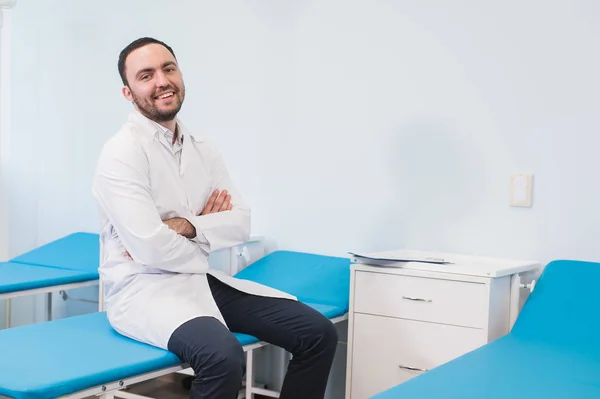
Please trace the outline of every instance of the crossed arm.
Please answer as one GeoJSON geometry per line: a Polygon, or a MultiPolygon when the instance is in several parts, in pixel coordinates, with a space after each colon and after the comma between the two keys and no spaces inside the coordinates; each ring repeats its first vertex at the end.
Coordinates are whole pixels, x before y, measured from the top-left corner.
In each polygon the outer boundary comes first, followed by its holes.
{"type": "MultiPolygon", "coordinates": [[[[199,216],[214,213],[232,210],[231,196],[226,189],[220,192],[217,188],[212,194],[203,210],[199,216]]],[[[163,221],[169,228],[178,234],[190,239],[196,238],[197,234],[195,226],[186,219],[185,218],[175,217],[163,221]]]]}

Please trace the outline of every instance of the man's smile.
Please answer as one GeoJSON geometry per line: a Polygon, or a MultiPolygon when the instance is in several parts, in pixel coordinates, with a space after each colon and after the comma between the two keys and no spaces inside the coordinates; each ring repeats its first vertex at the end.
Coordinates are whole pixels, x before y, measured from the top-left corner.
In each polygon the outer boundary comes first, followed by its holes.
{"type": "Polygon", "coordinates": [[[169,91],[155,97],[153,97],[157,100],[163,100],[171,98],[175,94],[173,91],[169,91]]]}

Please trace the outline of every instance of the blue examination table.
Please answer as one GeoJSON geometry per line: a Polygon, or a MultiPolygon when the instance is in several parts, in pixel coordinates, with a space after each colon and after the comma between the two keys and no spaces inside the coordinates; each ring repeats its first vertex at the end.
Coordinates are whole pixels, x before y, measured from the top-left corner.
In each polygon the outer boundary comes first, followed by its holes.
{"type": "Polygon", "coordinates": [[[11,259],[7,262],[0,262],[0,300],[6,300],[5,326],[10,328],[11,320],[11,299],[29,295],[47,294],[47,319],[52,320],[52,293],[57,292],[97,285],[99,281],[99,236],[96,234],[79,232],[60,238],[33,250],[11,259]]]}
{"type": "MultiPolygon", "coordinates": [[[[41,399],[62,397],[79,398],[95,395],[134,383],[169,370],[178,371],[183,367],[180,360],[171,352],[140,343],[120,335],[111,328],[104,312],[90,314],[8,329],[0,330],[0,397],[4,396],[17,399],[41,399]]],[[[253,263],[237,274],[239,278],[251,280],[291,293],[332,320],[346,316],[349,306],[350,261],[346,258],[331,257],[288,251],[276,251],[253,263]]],[[[245,349],[259,343],[255,337],[243,334],[235,334],[245,349]]],[[[66,247],[62,255],[68,257],[71,249],[66,247]]],[[[62,260],[57,255],[56,264],[62,260]]],[[[24,257],[26,261],[31,262],[31,258],[24,257]]]]}
{"type": "Polygon", "coordinates": [[[555,261],[548,264],[509,334],[458,358],[372,397],[374,399],[399,399],[484,398],[488,399],[521,398],[572,398],[577,399],[600,398],[600,264],[580,261],[555,261]]]}
{"type": "Polygon", "coordinates": [[[0,264],[0,298],[8,298],[10,294],[14,294],[47,288],[55,291],[57,286],[95,281],[99,278],[98,270],[99,262],[99,235],[81,232],[72,234],[49,243],[0,264]]]}

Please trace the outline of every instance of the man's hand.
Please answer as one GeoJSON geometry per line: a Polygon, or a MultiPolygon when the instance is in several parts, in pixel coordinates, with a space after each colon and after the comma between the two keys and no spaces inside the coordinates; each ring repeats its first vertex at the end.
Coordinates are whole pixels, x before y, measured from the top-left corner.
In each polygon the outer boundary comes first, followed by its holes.
{"type": "Polygon", "coordinates": [[[225,190],[219,193],[219,190],[215,190],[209,199],[205,207],[201,213],[201,215],[207,215],[205,214],[215,213],[223,211],[232,210],[231,199],[231,195],[225,190]]]}
{"type": "Polygon", "coordinates": [[[169,228],[173,230],[177,233],[189,239],[196,237],[196,229],[187,219],[183,218],[176,217],[169,219],[163,221],[169,228]]]}
{"type": "MultiPolygon", "coordinates": [[[[189,239],[193,239],[196,235],[196,229],[187,219],[183,218],[175,217],[176,218],[167,219],[163,221],[169,228],[173,230],[177,233],[189,239]]],[[[129,252],[125,249],[124,255],[130,259],[133,260],[129,252]]]]}

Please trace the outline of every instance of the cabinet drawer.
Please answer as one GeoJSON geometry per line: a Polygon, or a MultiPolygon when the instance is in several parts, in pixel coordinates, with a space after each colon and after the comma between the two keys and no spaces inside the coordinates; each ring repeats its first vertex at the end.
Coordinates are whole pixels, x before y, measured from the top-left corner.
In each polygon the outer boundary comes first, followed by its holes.
{"type": "Polygon", "coordinates": [[[354,311],[356,312],[434,322],[481,328],[486,327],[488,303],[487,286],[482,283],[477,283],[430,278],[357,271],[355,275],[354,300],[354,311]]]}
{"type": "Polygon", "coordinates": [[[487,342],[483,330],[455,326],[361,314],[354,314],[352,357],[351,380],[351,399],[364,399],[408,380],[428,370],[438,366],[477,348],[487,342]]]}

